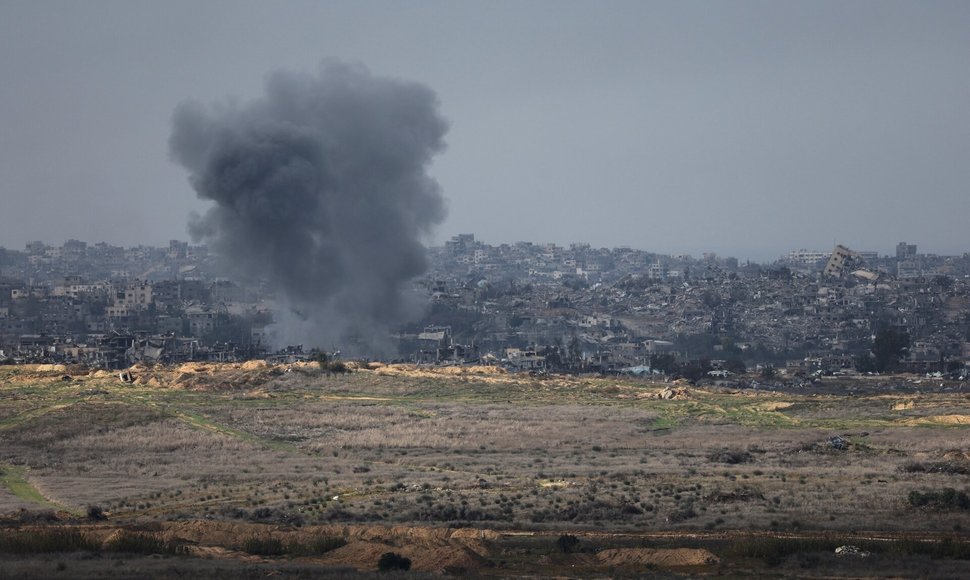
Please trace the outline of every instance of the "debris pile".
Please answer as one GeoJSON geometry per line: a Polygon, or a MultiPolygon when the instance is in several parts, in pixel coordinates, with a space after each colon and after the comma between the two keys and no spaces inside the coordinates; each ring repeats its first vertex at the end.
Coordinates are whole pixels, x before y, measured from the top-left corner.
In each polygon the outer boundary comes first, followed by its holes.
{"type": "Polygon", "coordinates": [[[865,558],[870,556],[870,552],[863,550],[856,546],[850,545],[843,545],[836,548],[834,552],[836,556],[843,557],[848,556],[852,557],[865,558]]]}
{"type": "Polygon", "coordinates": [[[688,389],[681,387],[666,387],[656,394],[657,399],[667,400],[686,399],[688,398],[688,389]]]}

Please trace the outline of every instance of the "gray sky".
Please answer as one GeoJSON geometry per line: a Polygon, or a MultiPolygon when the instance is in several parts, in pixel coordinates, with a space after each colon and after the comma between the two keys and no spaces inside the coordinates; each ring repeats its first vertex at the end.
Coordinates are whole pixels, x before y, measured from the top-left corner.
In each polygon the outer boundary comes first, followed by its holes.
{"type": "Polygon", "coordinates": [[[275,69],[313,72],[324,57],[363,62],[375,73],[418,81],[435,89],[450,125],[446,148],[431,168],[448,198],[449,214],[436,239],[468,231],[491,243],[521,240],[626,245],[667,253],[716,253],[766,260],[794,248],[827,249],[837,242],[862,250],[891,252],[896,241],[919,243],[921,252],[956,253],[970,250],[970,2],[813,1],[623,2],[513,1],[262,2],[0,1],[0,245],[19,249],[31,238],[57,243],[69,238],[127,244],[186,239],[187,213],[207,209],[188,185],[186,171],[169,160],[167,145],[174,107],[187,98],[213,102],[232,96],[244,101],[262,94],[266,74],[275,69]]]}

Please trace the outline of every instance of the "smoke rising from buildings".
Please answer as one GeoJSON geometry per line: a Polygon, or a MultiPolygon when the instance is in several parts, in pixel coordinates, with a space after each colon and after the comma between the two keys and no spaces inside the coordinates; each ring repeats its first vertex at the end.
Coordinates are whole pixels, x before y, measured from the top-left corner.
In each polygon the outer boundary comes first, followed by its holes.
{"type": "Polygon", "coordinates": [[[438,183],[426,172],[433,157],[443,149],[447,124],[438,111],[436,93],[421,84],[372,75],[364,66],[325,60],[316,75],[277,71],[268,76],[263,97],[244,103],[230,101],[208,106],[193,101],[181,103],[175,110],[169,146],[173,159],[189,171],[191,184],[200,198],[213,201],[215,206],[190,220],[189,230],[195,241],[206,241],[238,276],[269,279],[288,308],[277,314],[282,342],[309,342],[323,347],[352,335],[361,338],[373,349],[390,324],[401,322],[409,316],[407,282],[427,270],[425,238],[445,217],[445,205],[438,183]]]}

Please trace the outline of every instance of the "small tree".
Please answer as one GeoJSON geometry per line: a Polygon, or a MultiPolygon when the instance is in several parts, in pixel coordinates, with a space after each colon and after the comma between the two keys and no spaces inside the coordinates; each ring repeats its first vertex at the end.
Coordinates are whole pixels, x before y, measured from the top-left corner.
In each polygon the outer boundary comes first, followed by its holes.
{"type": "Polygon", "coordinates": [[[317,351],[312,354],[312,360],[317,363],[322,368],[326,368],[330,360],[329,355],[324,351],[317,351]]]}
{"type": "Polygon", "coordinates": [[[107,519],[101,506],[93,505],[89,505],[86,512],[88,518],[92,520],[99,521],[107,519]]]}

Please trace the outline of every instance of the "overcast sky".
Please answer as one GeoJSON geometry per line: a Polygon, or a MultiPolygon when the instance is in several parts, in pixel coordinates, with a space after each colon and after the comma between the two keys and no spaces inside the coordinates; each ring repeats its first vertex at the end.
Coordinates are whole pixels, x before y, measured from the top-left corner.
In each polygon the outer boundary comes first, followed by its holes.
{"type": "Polygon", "coordinates": [[[375,73],[418,81],[436,90],[449,125],[446,148],[431,168],[448,200],[449,216],[437,233],[436,242],[465,231],[493,244],[521,240],[623,245],[667,253],[716,253],[768,260],[794,248],[829,249],[836,243],[889,254],[898,240],[919,244],[921,252],[970,252],[970,2],[813,1],[621,2],[512,1],[260,2],[4,1],[0,2],[0,245],[17,249],[33,238],[56,244],[70,238],[127,245],[185,239],[188,213],[207,209],[188,185],[186,171],[170,161],[167,145],[174,107],[187,98],[213,103],[232,96],[244,101],[261,95],[267,74],[274,69],[313,72],[324,57],[363,63],[375,73]]]}

